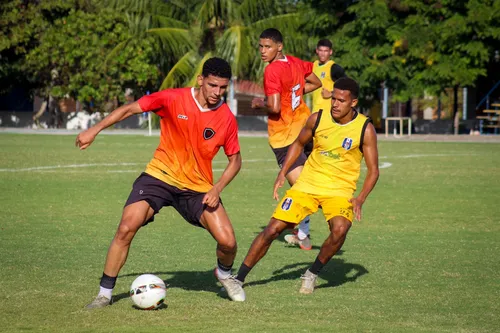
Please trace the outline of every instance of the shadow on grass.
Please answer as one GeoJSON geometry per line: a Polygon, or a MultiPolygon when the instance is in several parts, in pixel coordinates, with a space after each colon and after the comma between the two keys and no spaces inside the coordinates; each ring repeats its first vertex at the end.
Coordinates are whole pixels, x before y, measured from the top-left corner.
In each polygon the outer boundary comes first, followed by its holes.
{"type": "MultiPolygon", "coordinates": [[[[205,291],[212,292],[223,298],[228,298],[226,292],[218,285],[212,269],[207,271],[199,271],[149,272],[158,276],[171,276],[164,280],[168,288],[178,288],[193,291],[205,291]]],[[[356,281],[357,278],[368,273],[367,269],[361,265],[349,263],[342,259],[334,258],[324,267],[320,274],[320,278],[327,281],[315,287],[316,289],[339,286],[345,283],[356,281]]],[[[301,262],[287,265],[274,271],[272,276],[266,279],[245,283],[245,286],[253,286],[262,285],[282,280],[291,280],[295,281],[299,280],[301,275],[311,266],[312,262],[301,262]]],[[[127,292],[112,296],[115,303],[130,296],[127,292]]],[[[129,273],[120,277],[132,276],[135,277],[145,273],[129,273]]]]}
{"type": "MultiPolygon", "coordinates": [[[[275,242],[279,242],[285,244],[287,247],[300,249],[298,245],[293,245],[286,242],[284,238],[287,234],[291,234],[292,233],[292,229],[285,229],[278,237],[275,241],[275,242]]],[[[311,243],[316,245],[312,245],[312,249],[310,250],[320,250],[322,245],[324,241],[324,239],[318,238],[314,238],[314,240],[311,236],[311,243]]],[[[336,255],[337,256],[341,255],[343,252],[343,250],[339,250],[336,255]]],[[[261,231],[263,231],[266,227],[267,226],[261,226],[261,231]]],[[[260,232],[255,232],[256,237],[260,232]]]]}
{"type": "MultiPolygon", "coordinates": [[[[166,275],[169,278],[163,279],[167,287],[167,296],[168,294],[168,289],[172,288],[176,288],[193,291],[206,291],[215,293],[222,298],[228,298],[225,292],[221,291],[221,287],[217,283],[217,281],[214,275],[213,269],[206,271],[172,271],[168,272],[164,271],[137,273],[131,273],[118,276],[121,277],[137,277],[142,274],[152,274],[161,277],[166,275]]],[[[113,296],[113,301],[116,302],[129,297],[129,293],[122,293],[113,296]]]]}
{"type": "MultiPolygon", "coordinates": [[[[318,277],[328,282],[316,286],[316,289],[339,286],[345,283],[356,281],[357,278],[368,273],[367,269],[361,265],[349,263],[342,259],[334,258],[323,268],[318,277]]],[[[274,281],[285,280],[299,280],[301,275],[311,266],[312,262],[301,262],[287,265],[280,269],[274,271],[272,276],[267,279],[246,283],[247,286],[253,286],[266,284],[274,281]]]]}

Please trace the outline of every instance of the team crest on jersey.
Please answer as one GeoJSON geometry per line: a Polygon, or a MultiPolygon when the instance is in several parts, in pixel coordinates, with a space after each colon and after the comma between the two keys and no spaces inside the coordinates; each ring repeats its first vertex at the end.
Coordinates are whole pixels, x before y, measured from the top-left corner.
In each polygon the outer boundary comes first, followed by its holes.
{"type": "Polygon", "coordinates": [[[292,198],[286,198],[283,202],[281,206],[281,209],[285,211],[288,211],[289,210],[291,206],[293,201],[292,198]]]}
{"type": "Polygon", "coordinates": [[[205,128],[203,134],[204,139],[207,140],[211,139],[216,133],[213,129],[209,128],[205,128]]]}
{"type": "Polygon", "coordinates": [[[325,72],[321,72],[320,78],[321,77],[323,80],[326,76],[326,73],[325,72]]]}
{"type": "Polygon", "coordinates": [[[352,147],[353,139],[349,138],[345,138],[342,143],[342,147],[347,150],[348,150],[352,147]]]}

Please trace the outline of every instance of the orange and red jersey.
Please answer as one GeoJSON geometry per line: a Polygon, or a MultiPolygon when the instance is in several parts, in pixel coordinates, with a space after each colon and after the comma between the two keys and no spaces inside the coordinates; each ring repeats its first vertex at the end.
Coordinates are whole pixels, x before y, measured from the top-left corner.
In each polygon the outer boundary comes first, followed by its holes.
{"type": "Polygon", "coordinates": [[[264,74],[264,88],[266,96],[280,94],[281,109],[279,114],[268,114],[268,128],[269,142],[272,148],[281,148],[289,145],[296,139],[311,113],[303,99],[305,82],[305,78],[311,74],[313,69],[313,63],[304,61],[298,58],[289,55],[282,59],[278,59],[269,64],[266,68],[264,74]]]}
{"type": "Polygon", "coordinates": [[[138,102],[143,111],[152,111],[161,117],[160,123],[161,129],[160,141],[153,158],[147,166],[145,172],[152,176],[180,189],[188,189],[200,192],[207,192],[213,187],[212,161],[220,147],[224,147],[225,154],[229,156],[238,153],[240,149],[237,133],[238,129],[236,120],[226,103],[222,101],[214,107],[209,109],[203,109],[194,96],[194,88],[181,88],[179,89],[168,89],[142,97],[138,102]]]}

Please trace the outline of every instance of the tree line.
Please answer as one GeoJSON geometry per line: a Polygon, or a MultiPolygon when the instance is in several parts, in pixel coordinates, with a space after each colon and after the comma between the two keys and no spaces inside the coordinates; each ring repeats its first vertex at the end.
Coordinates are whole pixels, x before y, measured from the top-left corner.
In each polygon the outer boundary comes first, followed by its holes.
{"type": "Polygon", "coordinates": [[[312,61],[317,40],[328,37],[334,44],[334,60],[345,68],[347,73],[361,83],[362,96],[375,96],[382,83],[390,87],[396,100],[405,101],[412,97],[442,93],[446,87],[474,86],[482,79],[500,74],[488,72],[492,63],[500,61],[500,1],[492,0],[272,0],[7,0],[0,3],[0,94],[4,94],[14,87],[21,86],[40,96],[69,97],[99,104],[114,98],[122,98],[124,89],[131,88],[140,94],[165,88],[192,85],[205,58],[219,56],[229,61],[236,77],[257,82],[262,80],[263,65],[258,54],[258,36],[263,29],[273,27],[280,29],[285,37],[285,52],[312,61]]]}

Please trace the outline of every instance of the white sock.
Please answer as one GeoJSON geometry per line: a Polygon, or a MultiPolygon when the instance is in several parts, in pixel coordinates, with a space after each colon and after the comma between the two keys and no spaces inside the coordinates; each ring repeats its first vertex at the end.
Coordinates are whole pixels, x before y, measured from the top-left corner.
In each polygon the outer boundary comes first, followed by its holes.
{"type": "Polygon", "coordinates": [[[307,217],[302,220],[299,225],[298,229],[298,233],[297,235],[299,240],[303,240],[304,239],[309,235],[310,231],[309,225],[310,219],[308,215],[307,217]]]}
{"type": "Polygon", "coordinates": [[[220,269],[220,267],[217,267],[217,276],[222,279],[226,279],[230,277],[231,275],[231,271],[225,271],[220,269]]]}
{"type": "Polygon", "coordinates": [[[112,297],[112,293],[113,289],[108,289],[101,286],[100,285],[100,290],[98,296],[101,295],[105,296],[106,298],[111,299],[112,297]]]}

